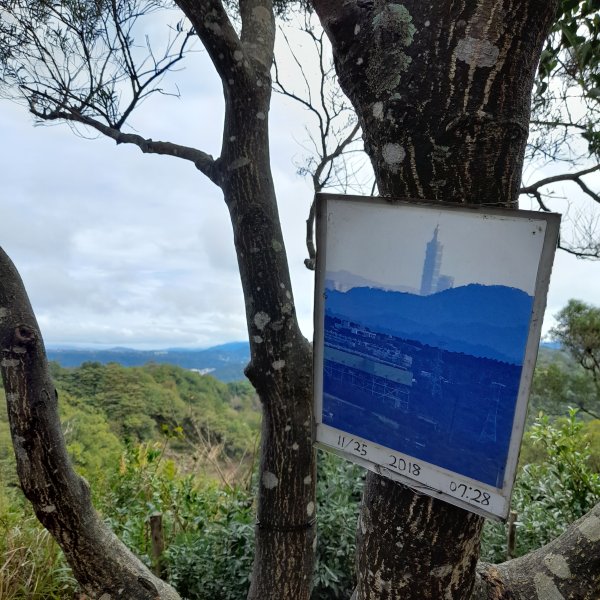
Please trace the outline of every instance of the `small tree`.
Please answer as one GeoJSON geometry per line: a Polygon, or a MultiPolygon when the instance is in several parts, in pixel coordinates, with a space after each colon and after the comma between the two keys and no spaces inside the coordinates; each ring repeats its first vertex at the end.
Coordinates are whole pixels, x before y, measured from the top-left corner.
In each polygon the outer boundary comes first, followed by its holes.
{"type": "Polygon", "coordinates": [[[550,332],[551,336],[566,348],[583,368],[590,372],[600,393],[600,309],[584,302],[572,299],[556,316],[557,324],[550,332]]]}

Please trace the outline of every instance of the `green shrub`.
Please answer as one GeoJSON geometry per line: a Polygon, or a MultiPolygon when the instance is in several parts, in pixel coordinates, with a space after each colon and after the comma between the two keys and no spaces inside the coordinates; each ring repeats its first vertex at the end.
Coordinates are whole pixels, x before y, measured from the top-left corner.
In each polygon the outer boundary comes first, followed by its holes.
{"type": "Polygon", "coordinates": [[[249,588],[254,549],[254,525],[253,494],[240,489],[227,490],[205,490],[202,505],[196,513],[196,526],[194,530],[180,534],[170,546],[166,554],[166,560],[169,580],[186,600],[238,600],[246,597],[249,588]]]}
{"type": "MultiPolygon", "coordinates": [[[[540,415],[526,436],[542,450],[543,460],[540,464],[526,464],[519,474],[514,488],[512,505],[518,516],[515,555],[520,556],[547,543],[562,533],[570,523],[584,515],[600,500],[600,477],[590,465],[590,443],[584,432],[584,424],[577,419],[577,410],[571,408],[567,417],[551,423],[547,416],[540,415]]],[[[500,562],[507,559],[506,526],[496,523],[487,523],[484,532],[481,557],[492,562],[500,562]]]]}
{"type": "Polygon", "coordinates": [[[318,464],[317,497],[318,507],[318,538],[314,586],[312,600],[334,600],[351,597],[355,584],[354,565],[356,527],[365,470],[333,454],[319,451],[318,464]]]}
{"type": "MultiPolygon", "coordinates": [[[[162,447],[154,443],[128,447],[122,458],[118,472],[112,476],[110,491],[101,502],[101,508],[111,526],[119,536],[147,565],[151,565],[148,520],[151,514],[159,512],[163,515],[166,551],[163,563],[167,578],[187,600],[237,600],[245,597],[249,586],[254,548],[254,491],[239,487],[220,487],[214,482],[179,476],[172,461],[165,460],[162,447]]],[[[331,454],[320,453],[317,492],[319,506],[317,559],[313,600],[335,600],[349,597],[354,586],[354,539],[364,470],[331,454]]]]}

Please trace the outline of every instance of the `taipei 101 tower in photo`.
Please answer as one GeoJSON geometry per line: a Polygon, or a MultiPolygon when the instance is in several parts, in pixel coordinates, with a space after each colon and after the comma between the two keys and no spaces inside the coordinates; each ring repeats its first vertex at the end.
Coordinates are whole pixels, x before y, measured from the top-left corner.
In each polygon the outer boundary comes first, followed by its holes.
{"type": "Polygon", "coordinates": [[[438,284],[440,276],[440,270],[443,250],[443,246],[438,240],[439,225],[434,229],[433,238],[427,243],[425,257],[421,281],[420,294],[424,296],[429,295],[438,291],[438,284]]]}

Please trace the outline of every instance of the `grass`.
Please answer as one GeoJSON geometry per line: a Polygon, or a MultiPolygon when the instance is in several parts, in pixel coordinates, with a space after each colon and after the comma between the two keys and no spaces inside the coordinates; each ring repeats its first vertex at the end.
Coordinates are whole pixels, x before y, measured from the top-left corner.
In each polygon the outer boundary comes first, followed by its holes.
{"type": "Polygon", "coordinates": [[[76,598],[76,583],[60,549],[48,532],[41,526],[29,508],[13,498],[11,502],[5,493],[0,492],[0,599],[5,600],[65,600],[69,598],[76,598]]]}

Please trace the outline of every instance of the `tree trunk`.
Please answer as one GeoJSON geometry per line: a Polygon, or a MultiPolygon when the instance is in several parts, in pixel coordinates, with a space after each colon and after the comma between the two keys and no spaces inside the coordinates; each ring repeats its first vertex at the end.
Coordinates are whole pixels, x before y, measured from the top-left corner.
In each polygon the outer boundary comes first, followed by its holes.
{"type": "Polygon", "coordinates": [[[312,370],[310,346],[298,327],[286,256],[270,169],[267,118],[271,83],[267,81],[256,96],[232,94],[227,100],[226,139],[234,139],[221,154],[223,174],[222,186],[233,224],[235,244],[246,305],[246,314],[251,350],[251,362],[245,371],[262,401],[263,418],[255,557],[249,598],[261,600],[266,598],[300,600],[309,598],[313,566],[315,526],[315,458],[312,446],[312,370]]]}
{"type": "Polygon", "coordinates": [[[37,517],[58,542],[80,585],[91,598],[106,600],[120,598],[131,600],[178,600],[179,596],[172,588],[152,574],[116,537],[104,523],[92,506],[87,482],[75,473],[70,463],[61,429],[57,406],[57,395],[50,377],[41,334],[20,277],[7,255],[0,248],[0,371],[5,389],[11,435],[16,456],[17,470],[23,492],[33,506],[37,517]]]}
{"type": "Polygon", "coordinates": [[[226,106],[223,140],[220,157],[216,162],[213,179],[222,189],[232,222],[237,258],[245,300],[251,357],[246,373],[257,392],[263,407],[263,419],[255,553],[249,598],[255,600],[309,600],[315,551],[315,455],[312,445],[312,352],[298,326],[289,272],[270,166],[268,123],[275,26],[271,0],[242,0],[239,4],[242,27],[240,38],[234,31],[219,1],[196,2],[192,0],[178,0],[179,5],[194,25],[222,80],[226,106]]]}
{"type": "MultiPolygon", "coordinates": [[[[332,43],[336,67],[342,87],[356,109],[364,134],[365,148],[371,158],[381,195],[480,205],[516,206],[528,129],[533,80],[542,45],[550,29],[557,5],[556,1],[539,0],[443,0],[436,3],[347,0],[341,4],[332,0],[314,0],[314,6],[332,43]]],[[[482,519],[432,498],[417,495],[408,488],[370,473],[366,484],[358,532],[357,589],[355,599],[454,600],[469,599],[474,588],[482,519]]]]}

